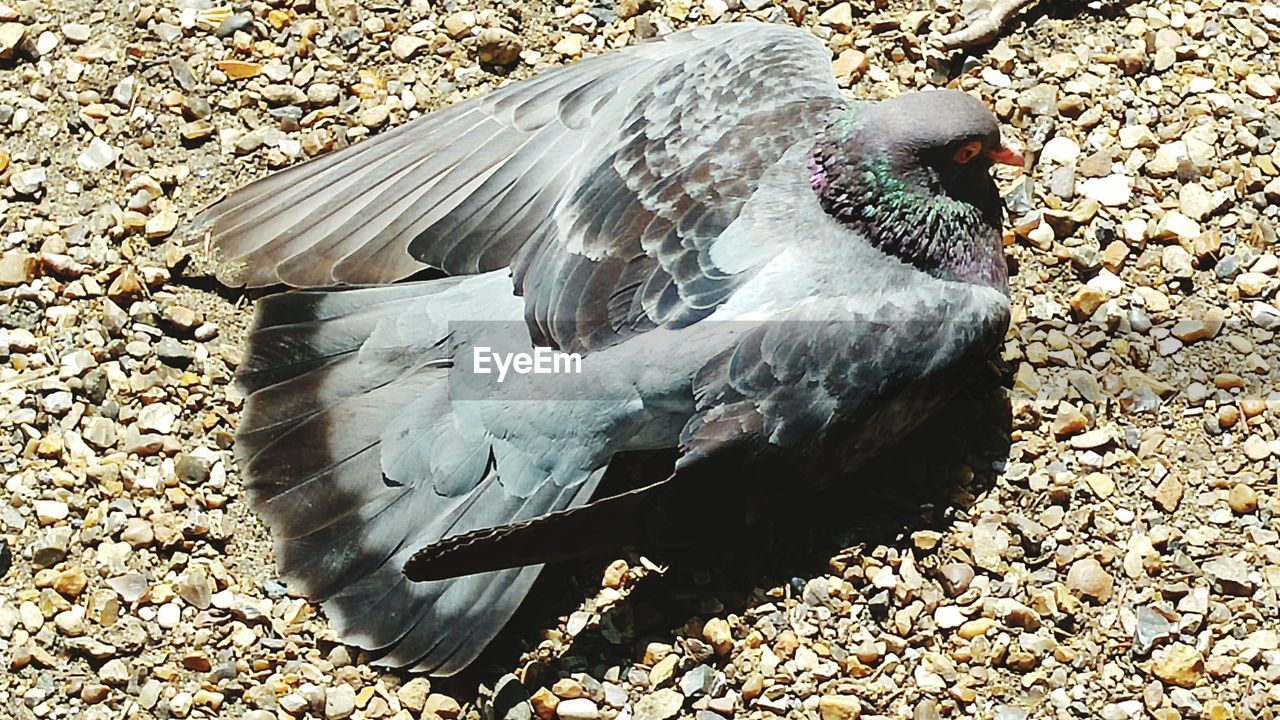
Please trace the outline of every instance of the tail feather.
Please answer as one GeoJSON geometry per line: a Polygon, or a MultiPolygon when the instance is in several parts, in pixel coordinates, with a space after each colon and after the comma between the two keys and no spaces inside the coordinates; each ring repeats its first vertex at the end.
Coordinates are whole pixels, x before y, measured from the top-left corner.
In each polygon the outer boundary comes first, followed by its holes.
{"type": "Polygon", "coordinates": [[[484,528],[525,522],[588,501],[604,468],[551,477],[547,462],[526,455],[513,444],[490,436],[476,417],[456,415],[448,397],[447,325],[432,317],[431,307],[449,309],[480,304],[481,282],[464,283],[448,278],[389,287],[326,292],[295,292],[264,298],[259,305],[239,383],[248,396],[237,437],[237,450],[251,505],[271,529],[281,574],[293,588],[318,601],[345,640],[379,652],[382,664],[449,675],[468,664],[504,625],[536,577],[540,566],[506,569],[415,583],[404,576],[403,565],[418,548],[484,528]]]}
{"type": "Polygon", "coordinates": [[[672,481],[668,480],[527,521],[482,529],[448,537],[413,554],[405,565],[404,574],[411,579],[422,581],[450,578],[469,572],[500,570],[535,563],[589,556],[601,545],[616,546],[651,540],[651,512],[659,506],[672,481]],[[589,536],[594,542],[582,543],[589,536]]]}

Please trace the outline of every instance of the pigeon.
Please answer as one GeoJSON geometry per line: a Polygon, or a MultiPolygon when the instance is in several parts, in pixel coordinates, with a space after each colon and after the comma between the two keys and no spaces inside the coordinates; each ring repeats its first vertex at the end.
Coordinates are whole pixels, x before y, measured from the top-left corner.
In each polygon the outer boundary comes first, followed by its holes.
{"type": "Polygon", "coordinates": [[[1001,141],[997,121],[981,101],[955,89],[916,92],[877,102],[844,100],[836,84],[827,47],[804,30],[771,24],[728,23],[685,30],[553,70],[433,112],[359,143],[258,180],[207,207],[194,221],[229,285],[292,287],[258,300],[237,380],[246,398],[236,437],[236,455],[251,506],[270,529],[280,573],[292,590],[318,601],[340,636],[384,665],[437,675],[455,674],[474,660],[507,622],[545,564],[625,546],[677,547],[798,507],[911,429],[985,366],[1007,332],[1010,300],[993,163],[1022,163],[1001,141]],[[667,474],[612,493],[600,481],[617,457],[663,450],[676,457],[667,474]],[[548,353],[564,367],[538,373],[548,353]]]}

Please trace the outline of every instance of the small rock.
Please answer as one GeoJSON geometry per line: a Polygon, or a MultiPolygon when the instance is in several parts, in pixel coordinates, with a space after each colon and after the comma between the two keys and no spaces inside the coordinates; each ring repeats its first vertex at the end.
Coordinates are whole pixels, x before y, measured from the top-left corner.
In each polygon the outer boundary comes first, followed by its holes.
{"type": "Polygon", "coordinates": [[[709,620],[703,627],[703,637],[715,650],[718,655],[725,655],[732,649],[733,641],[730,627],[724,619],[716,617],[709,620]]]}
{"type": "Polygon", "coordinates": [[[1079,410],[1067,403],[1061,403],[1051,425],[1052,432],[1059,437],[1069,437],[1085,431],[1089,425],[1088,420],[1079,410]]]}
{"type": "Polygon", "coordinates": [[[81,701],[87,704],[91,705],[99,703],[105,700],[108,696],[110,692],[109,688],[105,685],[94,683],[88,683],[81,687],[80,697],[81,701]]]}
{"type": "Polygon", "coordinates": [[[424,704],[423,717],[429,717],[433,713],[447,720],[451,720],[458,717],[461,713],[461,708],[457,701],[451,697],[437,693],[430,694],[424,704]]]}
{"type": "Polygon", "coordinates": [[[1157,224],[1156,235],[1161,238],[1176,238],[1190,241],[1201,234],[1201,229],[1198,223],[1180,212],[1176,211],[1169,211],[1162,216],[1157,224]]]}
{"type": "Polygon", "coordinates": [[[939,568],[944,588],[949,596],[955,597],[967,590],[975,575],[973,568],[967,564],[961,563],[950,563],[939,568]]]}
{"type": "Polygon", "coordinates": [[[15,173],[10,177],[9,182],[14,191],[21,195],[35,195],[43,188],[47,178],[46,170],[42,167],[35,168],[15,173]]]}
{"type": "Polygon", "coordinates": [[[1253,513],[1257,510],[1259,502],[1258,494],[1250,485],[1239,483],[1231,487],[1228,496],[1228,504],[1233,511],[1241,515],[1253,513]]]}
{"type": "Polygon", "coordinates": [[[1126,175],[1114,174],[1109,176],[1100,178],[1090,178],[1079,183],[1078,192],[1085,197],[1096,201],[1101,205],[1109,207],[1123,206],[1128,203],[1132,195],[1131,181],[1126,175]]]}
{"type": "Polygon", "coordinates": [[[75,43],[83,43],[88,41],[91,35],[91,26],[80,23],[68,23],[61,26],[61,29],[64,36],[68,41],[75,43]]]}
{"type": "Polygon", "coordinates": [[[407,35],[400,35],[394,39],[391,45],[392,54],[400,61],[406,61],[411,59],[420,51],[424,48],[430,45],[430,41],[423,38],[407,35]]]}
{"type": "Polygon", "coordinates": [[[470,11],[459,11],[452,13],[445,18],[443,25],[447,34],[454,39],[460,39],[469,35],[475,26],[477,21],[476,14],[470,11]]]}
{"type": "Polygon", "coordinates": [[[1149,653],[1154,646],[1170,636],[1176,629],[1176,625],[1172,622],[1160,611],[1150,606],[1141,606],[1136,611],[1135,650],[1140,654],[1149,653]]]}
{"type": "Polygon", "coordinates": [[[544,687],[539,689],[529,697],[529,703],[535,715],[542,720],[551,720],[557,716],[557,709],[562,700],[548,689],[544,687]]]}
{"type": "Polygon", "coordinates": [[[818,709],[821,720],[855,720],[861,716],[862,710],[861,703],[856,697],[849,695],[824,695],[819,698],[818,709]]]}
{"type": "Polygon", "coordinates": [[[1072,590],[1084,596],[1092,598],[1100,602],[1106,602],[1111,596],[1113,589],[1113,579],[1103,568],[1098,561],[1092,558],[1084,558],[1073,563],[1068,573],[1066,584],[1072,590]]]}
{"type": "Polygon", "coordinates": [[[674,654],[670,654],[660,660],[651,670],[649,674],[649,687],[658,687],[662,685],[672,678],[679,660],[678,656],[674,654]]]}
{"type": "Polygon", "coordinates": [[[54,590],[63,595],[70,598],[76,598],[80,596],[88,584],[89,578],[82,567],[76,565],[67,568],[58,574],[53,583],[54,590]]]}
{"type": "Polygon", "coordinates": [[[89,147],[78,155],[77,160],[78,166],[87,172],[101,172],[115,163],[117,156],[117,150],[103,140],[95,137],[90,143],[89,147]]]}
{"type": "Polygon", "coordinates": [[[26,38],[26,26],[20,23],[12,22],[4,22],[0,27],[0,60],[7,60],[12,59],[26,38]]]}
{"type": "Polygon", "coordinates": [[[1167,684],[1188,688],[1193,687],[1202,679],[1205,673],[1204,658],[1198,649],[1181,643],[1173,644],[1159,656],[1152,665],[1152,670],[1156,677],[1167,684]]]}
{"type": "Polygon", "coordinates": [[[596,720],[601,715],[595,702],[588,698],[583,697],[560,701],[555,707],[555,715],[563,720],[596,720]]]}
{"type": "Polygon", "coordinates": [[[389,108],[385,105],[378,104],[367,107],[359,112],[356,118],[360,125],[371,129],[375,129],[385,124],[389,118],[389,108]]]}
{"type": "Polygon", "coordinates": [[[1233,557],[1219,557],[1202,564],[1202,568],[1206,575],[1214,580],[1224,593],[1244,597],[1252,596],[1253,584],[1249,577],[1249,567],[1243,562],[1233,557]]]}
{"type": "Polygon", "coordinates": [[[1182,186],[1179,191],[1179,208],[1182,213],[1193,220],[1198,221],[1213,213],[1217,209],[1218,205],[1211,193],[1198,183],[1189,183],[1182,186]]]}
{"type": "Polygon", "coordinates": [[[553,51],[561,55],[572,58],[578,57],[581,53],[583,48],[583,43],[582,34],[572,33],[565,33],[561,38],[553,47],[553,51]]]}
{"type": "Polygon", "coordinates": [[[840,2],[823,12],[819,17],[819,23],[830,27],[840,32],[849,32],[853,27],[852,7],[850,3],[846,2],[840,2]]]}
{"type": "Polygon", "coordinates": [[[105,583],[119,594],[126,603],[132,603],[142,598],[150,587],[146,575],[139,573],[129,573],[109,579],[105,583]]]}
{"type": "Polygon", "coordinates": [[[833,63],[833,69],[837,79],[846,84],[850,81],[862,75],[869,67],[869,62],[866,54],[855,48],[846,48],[839,55],[833,63]]]}
{"type": "Polygon", "coordinates": [[[7,252],[0,256],[0,287],[12,287],[29,283],[35,279],[39,263],[39,258],[31,253],[16,252],[7,252]]]}
{"type": "Polygon", "coordinates": [[[185,690],[177,693],[170,699],[168,704],[171,715],[178,718],[184,718],[188,716],[193,706],[193,696],[185,690]]]}
{"type": "Polygon", "coordinates": [[[1242,449],[1247,457],[1251,460],[1258,461],[1268,458],[1271,454],[1271,449],[1269,444],[1258,435],[1250,435],[1242,444],[1242,449]]]}
{"type": "Polygon", "coordinates": [[[967,621],[967,618],[963,611],[955,606],[948,605],[939,607],[934,613],[934,620],[940,628],[947,629],[957,628],[967,621]]]}
{"type": "Polygon", "coordinates": [[[124,660],[119,658],[115,658],[108,661],[99,669],[98,676],[103,683],[110,686],[122,686],[128,683],[132,676],[131,670],[124,660]]]}
{"type": "Polygon", "coordinates": [[[1040,161],[1061,164],[1073,163],[1080,156],[1080,147],[1076,142],[1066,136],[1057,136],[1045,143],[1040,155],[1040,161]]]}
{"type": "Polygon", "coordinates": [[[150,524],[146,521],[140,518],[130,518],[126,521],[124,529],[121,532],[121,540],[134,547],[143,547],[151,544],[154,540],[154,531],[150,524]]]}
{"type": "MultiPolygon", "coordinates": [[[[1277,88],[1277,84],[1271,80],[1255,73],[1251,73],[1245,77],[1243,84],[1245,89],[1249,94],[1261,99],[1270,99],[1276,96],[1279,91],[1277,88]]],[[[0,50],[0,56],[2,56],[2,50],[0,50]]]]}
{"type": "Polygon", "coordinates": [[[481,63],[498,66],[508,66],[517,62],[523,49],[519,37],[513,32],[498,28],[486,28],[480,32],[476,39],[479,59],[481,63]]]}
{"type": "Polygon", "coordinates": [[[69,513],[69,508],[67,504],[59,501],[47,500],[37,500],[34,504],[34,508],[37,519],[41,525],[50,525],[65,519],[69,513]]]}
{"type": "Polygon", "coordinates": [[[177,226],[179,219],[177,213],[170,210],[163,210],[147,220],[144,227],[144,232],[147,238],[152,239],[158,239],[166,237],[173,233],[177,226]]]}
{"type": "Polygon", "coordinates": [[[634,720],[667,720],[678,714],[683,706],[685,698],[679,691],[669,688],[665,688],[643,697],[635,703],[633,716],[634,720]]]}
{"type": "Polygon", "coordinates": [[[181,619],[181,608],[175,603],[169,602],[162,605],[158,608],[156,616],[156,622],[161,628],[170,629],[176,628],[181,619]]]}
{"type": "Polygon", "coordinates": [[[340,683],[333,687],[329,688],[325,696],[324,713],[326,720],[341,720],[350,716],[354,713],[356,706],[356,692],[351,686],[344,683],[340,683]]]}

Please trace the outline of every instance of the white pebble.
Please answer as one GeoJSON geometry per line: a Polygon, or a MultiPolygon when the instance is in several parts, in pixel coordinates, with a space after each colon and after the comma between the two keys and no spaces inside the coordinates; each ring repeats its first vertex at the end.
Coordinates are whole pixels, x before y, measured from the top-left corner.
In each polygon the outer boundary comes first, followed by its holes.
{"type": "Polygon", "coordinates": [[[1091,178],[1082,182],[1079,189],[1083,196],[1094,200],[1104,206],[1116,207],[1124,205],[1129,202],[1132,193],[1130,180],[1127,176],[1120,174],[1115,174],[1102,178],[1091,178]]]}
{"type": "Polygon", "coordinates": [[[50,500],[39,500],[34,503],[36,515],[41,525],[46,525],[51,524],[66,518],[69,513],[69,509],[66,503],[50,500]]]}
{"type": "Polygon", "coordinates": [[[1057,136],[1047,142],[1043,147],[1040,157],[1043,162],[1053,162],[1064,165],[1072,162],[1078,158],[1081,151],[1079,145],[1068,137],[1057,136]]]}
{"type": "Polygon", "coordinates": [[[77,159],[77,163],[80,168],[88,172],[99,172],[109,167],[116,161],[117,153],[116,149],[99,138],[94,138],[87,149],[80,153],[77,159]]]}
{"type": "Polygon", "coordinates": [[[156,621],[159,626],[166,629],[171,629],[175,627],[179,624],[181,615],[181,609],[177,604],[170,602],[160,606],[157,612],[156,621]]]}

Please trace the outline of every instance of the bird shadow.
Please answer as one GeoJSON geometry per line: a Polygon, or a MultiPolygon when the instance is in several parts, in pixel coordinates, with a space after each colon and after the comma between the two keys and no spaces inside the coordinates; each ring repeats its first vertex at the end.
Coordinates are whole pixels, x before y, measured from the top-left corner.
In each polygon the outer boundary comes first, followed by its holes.
{"type": "MultiPolygon", "coordinates": [[[[784,512],[764,523],[685,550],[634,549],[668,571],[643,578],[625,600],[604,613],[600,622],[578,634],[560,655],[529,660],[529,650],[563,617],[574,611],[599,588],[604,565],[622,554],[604,547],[598,559],[548,565],[519,611],[475,663],[459,675],[438,681],[436,685],[459,699],[475,700],[478,687],[520,667],[525,687],[535,688],[577,671],[601,678],[610,667],[624,668],[640,658],[648,641],[675,644],[687,622],[735,613],[785,595],[799,596],[807,580],[831,573],[831,560],[838,555],[885,546],[901,549],[912,547],[912,534],[922,530],[945,531],[956,519],[963,519],[978,497],[991,487],[1010,447],[1011,415],[1007,398],[1008,369],[994,368],[934,414],[916,430],[855,473],[792,512],[784,512]]],[[[662,477],[671,468],[671,457],[653,454],[628,459],[615,469],[624,485],[662,477]]]]}

